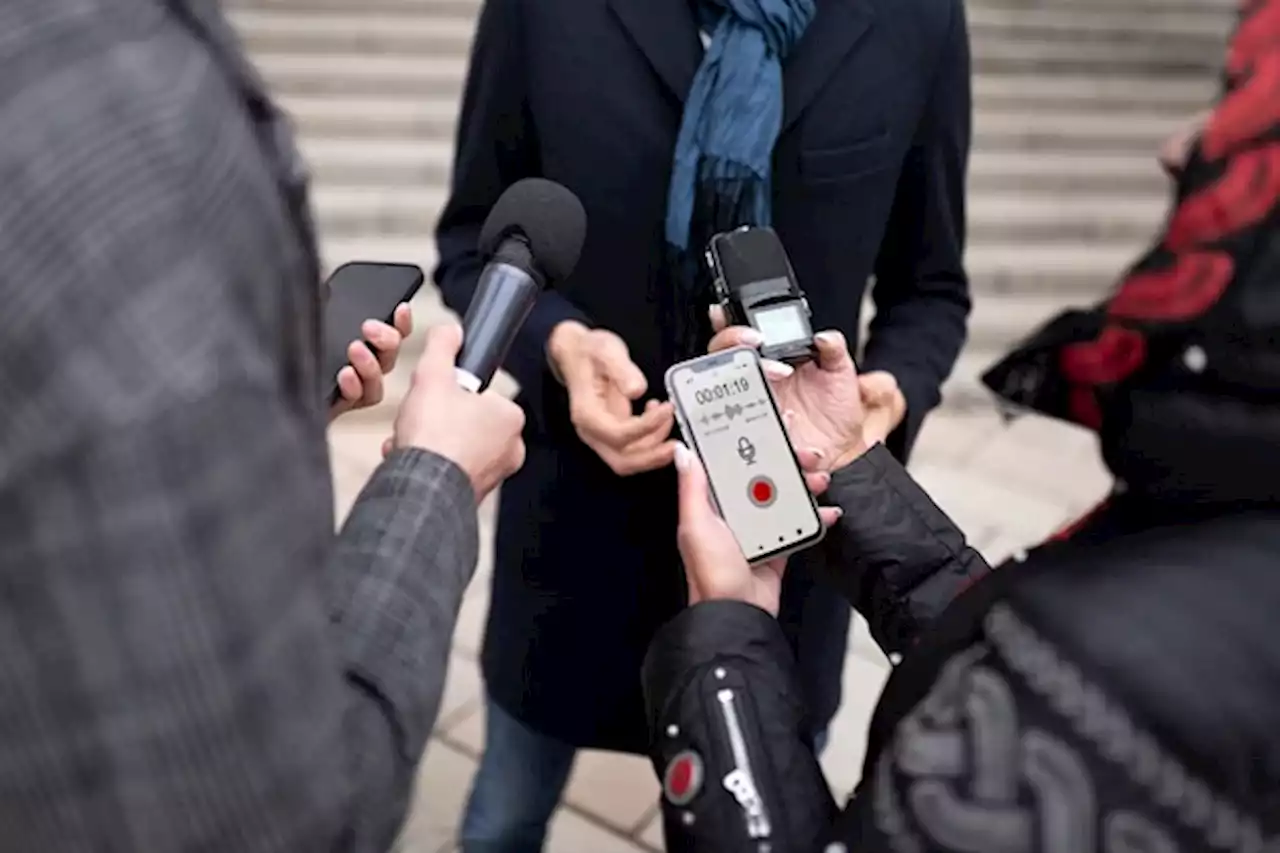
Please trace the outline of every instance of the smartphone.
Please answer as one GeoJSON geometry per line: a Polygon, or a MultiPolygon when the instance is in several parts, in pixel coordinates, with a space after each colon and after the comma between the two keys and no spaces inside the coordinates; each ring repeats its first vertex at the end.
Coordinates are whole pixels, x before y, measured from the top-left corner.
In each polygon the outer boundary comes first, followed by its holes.
{"type": "Polygon", "coordinates": [[[746,226],[711,237],[706,252],[706,261],[710,269],[717,297],[731,324],[754,327],[764,337],[761,353],[763,357],[792,364],[805,363],[816,356],[809,305],[801,289],[781,240],[772,228],[746,226]]]}
{"type": "Polygon", "coordinates": [[[336,401],[340,394],[337,384],[337,377],[340,370],[349,363],[347,351],[352,341],[363,340],[362,325],[366,320],[373,319],[391,323],[398,305],[411,299],[423,284],[425,278],[422,268],[412,264],[356,261],[343,264],[330,277],[325,286],[328,295],[324,310],[324,374],[330,384],[329,403],[336,401]]]}
{"type": "Polygon", "coordinates": [[[762,368],[759,354],[751,348],[735,348],[677,364],[669,369],[664,380],[685,440],[703,462],[716,505],[750,563],[764,561],[812,546],[822,538],[824,531],[815,501],[809,492],[762,368]]]}

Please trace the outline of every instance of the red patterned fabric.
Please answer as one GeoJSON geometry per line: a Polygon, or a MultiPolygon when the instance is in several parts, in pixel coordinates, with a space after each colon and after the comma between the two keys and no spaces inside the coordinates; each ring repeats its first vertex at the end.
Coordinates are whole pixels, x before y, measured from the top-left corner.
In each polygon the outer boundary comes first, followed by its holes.
{"type": "MultiPolygon", "coordinates": [[[[1167,369],[1190,344],[1230,346],[1246,327],[1264,329],[1254,339],[1280,346],[1270,328],[1280,329],[1280,309],[1261,317],[1257,306],[1273,309],[1280,304],[1280,289],[1274,262],[1280,218],[1280,0],[1252,0],[1241,11],[1241,21],[1228,50],[1223,94],[1195,143],[1178,182],[1175,206],[1155,246],[1125,275],[1109,298],[1093,310],[1066,312],[1031,337],[983,378],[990,387],[1010,402],[1101,431],[1118,396],[1157,377],[1162,389],[1176,383],[1176,370],[1167,369]]],[[[1252,380],[1230,378],[1234,387],[1252,380]]]]}

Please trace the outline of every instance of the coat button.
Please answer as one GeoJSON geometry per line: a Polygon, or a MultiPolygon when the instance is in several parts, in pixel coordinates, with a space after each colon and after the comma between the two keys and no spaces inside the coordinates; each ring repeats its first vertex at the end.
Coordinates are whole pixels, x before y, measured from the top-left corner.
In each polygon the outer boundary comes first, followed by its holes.
{"type": "Polygon", "coordinates": [[[684,806],[691,802],[701,790],[704,777],[704,768],[702,758],[693,750],[685,750],[670,760],[663,775],[663,793],[668,802],[676,806],[684,806]]]}

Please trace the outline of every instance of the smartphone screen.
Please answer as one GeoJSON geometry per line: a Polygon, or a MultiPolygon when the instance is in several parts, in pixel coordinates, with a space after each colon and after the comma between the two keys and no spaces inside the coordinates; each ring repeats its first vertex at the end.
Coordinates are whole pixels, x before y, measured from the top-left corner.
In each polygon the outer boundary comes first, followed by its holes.
{"type": "Polygon", "coordinates": [[[352,341],[363,340],[362,325],[369,318],[391,323],[397,305],[412,298],[425,279],[422,269],[412,264],[372,262],[350,262],[338,268],[326,283],[327,299],[324,309],[324,374],[333,400],[337,393],[337,374],[349,362],[347,351],[352,341]]]}
{"type": "Polygon", "coordinates": [[[743,347],[703,357],[671,367],[666,376],[668,393],[675,404],[685,438],[703,462],[718,509],[750,562],[761,561],[814,544],[824,535],[815,504],[809,493],[755,351],[743,347]]]}

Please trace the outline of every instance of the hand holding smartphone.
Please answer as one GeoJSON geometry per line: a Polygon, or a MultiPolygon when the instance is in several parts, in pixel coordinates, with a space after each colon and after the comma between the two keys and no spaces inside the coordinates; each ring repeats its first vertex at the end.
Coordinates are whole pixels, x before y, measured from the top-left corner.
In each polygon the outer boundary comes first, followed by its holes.
{"type": "Polygon", "coordinates": [[[378,262],[349,262],[338,268],[330,277],[325,285],[328,295],[324,308],[324,376],[329,389],[327,398],[330,405],[336,404],[341,395],[337,382],[338,373],[349,363],[348,348],[352,342],[363,340],[362,328],[365,321],[371,319],[392,323],[396,308],[413,297],[426,279],[422,269],[416,265],[378,262]]]}
{"type": "Polygon", "coordinates": [[[814,545],[823,537],[824,527],[763,372],[759,354],[751,348],[734,348],[677,364],[666,372],[666,387],[687,444],[701,458],[717,508],[750,563],[766,561],[814,545]]]}

